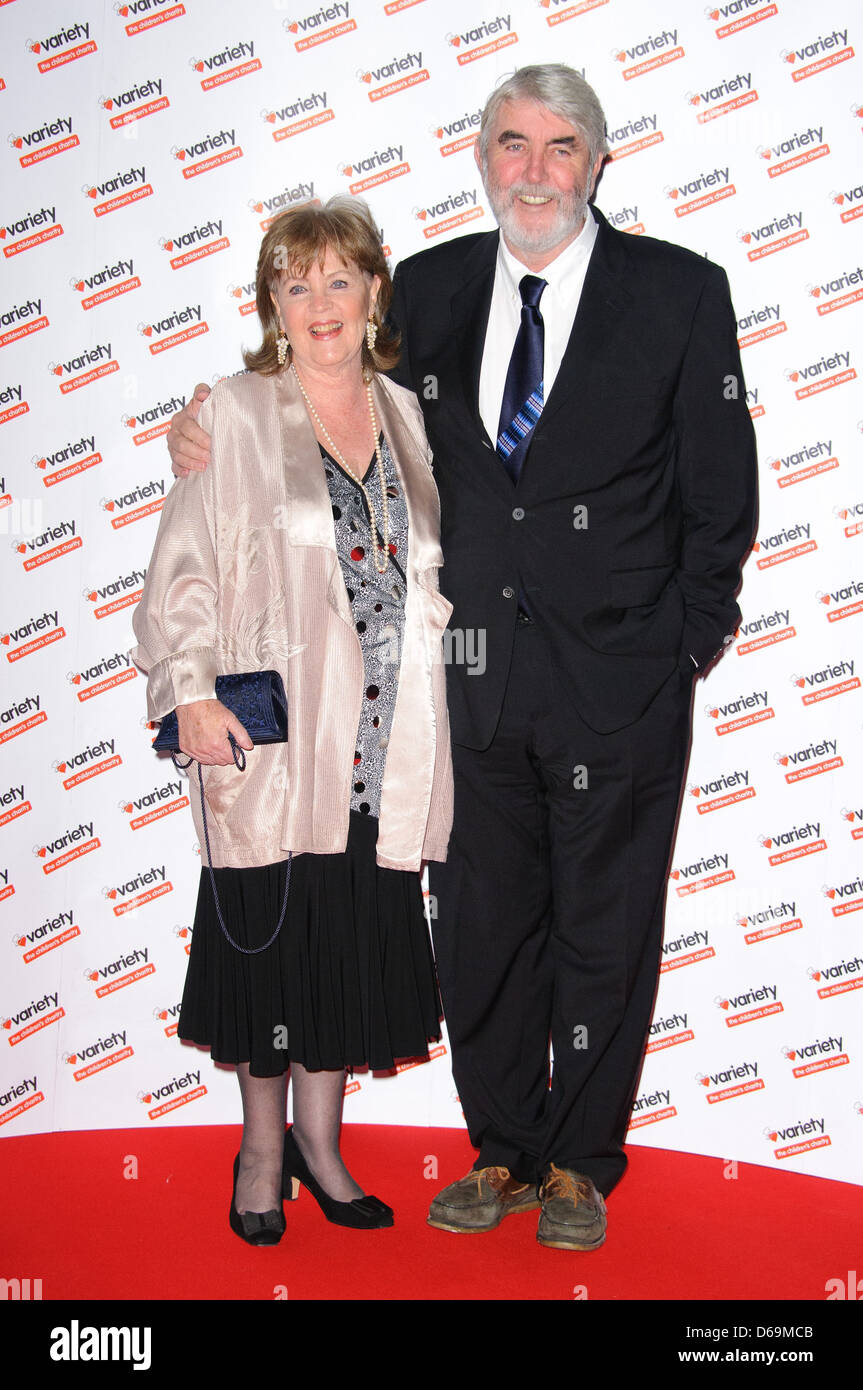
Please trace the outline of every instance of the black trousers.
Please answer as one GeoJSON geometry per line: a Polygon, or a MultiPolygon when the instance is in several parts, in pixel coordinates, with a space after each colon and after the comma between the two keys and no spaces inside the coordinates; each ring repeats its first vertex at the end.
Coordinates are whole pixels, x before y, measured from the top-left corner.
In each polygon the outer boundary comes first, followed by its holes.
{"type": "Polygon", "coordinates": [[[672,676],[637,723],[607,736],[595,733],[572,712],[538,626],[518,624],[502,716],[493,743],[482,752],[455,745],[455,816],[448,861],[430,866],[435,949],[456,1084],[479,1166],[502,1165],[521,1181],[536,1181],[552,1163],[589,1175],[606,1195],[626,1169],[623,1145],[655,998],[669,861],[689,746],[692,679],[680,672],[672,676]]]}

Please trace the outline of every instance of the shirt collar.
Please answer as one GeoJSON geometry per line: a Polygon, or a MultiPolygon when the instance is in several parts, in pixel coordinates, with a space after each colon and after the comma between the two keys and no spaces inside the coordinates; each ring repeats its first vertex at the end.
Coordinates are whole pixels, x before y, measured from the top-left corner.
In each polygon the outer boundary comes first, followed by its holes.
{"type": "Polygon", "coordinates": [[[508,249],[502,233],[499,239],[497,263],[497,273],[502,274],[508,291],[521,304],[519,285],[525,274],[534,273],[546,281],[548,285],[556,291],[564,290],[571,278],[582,274],[592,252],[598,232],[598,224],[589,206],[583,228],[576,238],[551,262],[540,272],[532,272],[508,249]]]}

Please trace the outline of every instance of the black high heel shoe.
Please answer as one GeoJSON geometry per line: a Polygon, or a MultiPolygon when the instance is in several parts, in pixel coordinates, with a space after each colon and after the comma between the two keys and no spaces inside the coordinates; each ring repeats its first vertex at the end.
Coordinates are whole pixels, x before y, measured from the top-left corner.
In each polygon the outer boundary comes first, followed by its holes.
{"type": "Polygon", "coordinates": [[[236,1188],[238,1176],[240,1156],[238,1152],[234,1162],[232,1199],[229,1215],[229,1221],[232,1231],[250,1244],[258,1246],[273,1245],[278,1244],[287,1227],[282,1207],[264,1212],[249,1212],[239,1213],[236,1208],[236,1188]]]}
{"type": "Polygon", "coordinates": [[[286,1129],[284,1144],[283,1177],[283,1195],[286,1200],[296,1199],[300,1184],[304,1185],[317,1202],[325,1217],[332,1223],[355,1229],[377,1229],[394,1226],[393,1210],[376,1197],[367,1195],[349,1202],[339,1202],[329,1196],[320,1186],[311,1173],[293,1137],[292,1129],[286,1129]]]}

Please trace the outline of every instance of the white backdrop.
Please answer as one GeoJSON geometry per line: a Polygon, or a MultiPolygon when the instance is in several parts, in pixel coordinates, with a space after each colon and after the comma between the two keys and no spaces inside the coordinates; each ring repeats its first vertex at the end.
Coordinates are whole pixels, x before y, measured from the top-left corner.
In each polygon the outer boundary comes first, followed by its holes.
{"type": "MultiPolygon", "coordinates": [[[[369,199],[393,262],[435,239],[493,227],[470,149],[484,98],[499,76],[529,62],[564,60],[585,73],[605,104],[612,150],[596,202],[618,228],[682,243],[726,266],[731,280],[760,455],[761,523],[746,573],[738,644],[696,689],[694,747],[670,883],[663,971],[650,1048],[633,1113],[631,1140],[859,1181],[863,1129],[861,689],[863,598],[860,363],[863,87],[859,16],[850,0],[736,0],[705,9],[690,0],[511,0],[336,0],[313,11],[304,1],[140,0],[118,3],[5,0],[0,6],[0,105],[5,121],[0,218],[0,661],[4,670],[0,710],[0,1136],[61,1129],[236,1122],[239,1112],[234,1076],[174,1037],[200,862],[183,779],[150,752],[143,679],[130,663],[131,623],[170,474],[163,433],[194,384],[240,370],[240,346],[257,342],[252,283],[261,231],[284,205],[350,190],[369,199]]],[[[347,1121],[462,1125],[445,1043],[396,1079],[359,1074],[348,1087],[347,1121]]]]}

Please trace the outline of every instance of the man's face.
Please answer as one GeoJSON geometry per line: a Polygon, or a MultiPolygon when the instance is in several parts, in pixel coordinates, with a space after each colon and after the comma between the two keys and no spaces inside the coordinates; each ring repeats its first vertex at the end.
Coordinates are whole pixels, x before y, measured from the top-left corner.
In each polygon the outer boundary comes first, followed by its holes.
{"type": "Polygon", "coordinates": [[[577,235],[583,225],[586,210],[602,161],[601,154],[591,167],[588,146],[582,134],[562,118],[532,100],[522,99],[502,103],[490,132],[485,169],[477,147],[475,154],[489,200],[509,248],[532,268],[541,269],[577,235]]]}

